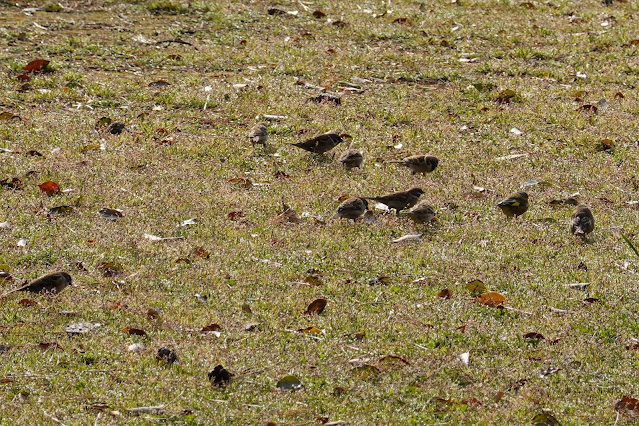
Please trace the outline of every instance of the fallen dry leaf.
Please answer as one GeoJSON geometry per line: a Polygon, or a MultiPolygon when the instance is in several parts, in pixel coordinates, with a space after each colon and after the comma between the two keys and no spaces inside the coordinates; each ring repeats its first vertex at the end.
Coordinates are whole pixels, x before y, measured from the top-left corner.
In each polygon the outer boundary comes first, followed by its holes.
{"type": "Polygon", "coordinates": [[[122,330],[124,333],[133,335],[146,336],[147,333],[144,330],[127,326],[122,330]]]}
{"type": "Polygon", "coordinates": [[[474,301],[488,306],[494,307],[498,306],[502,304],[507,300],[504,296],[497,292],[487,292],[476,298],[475,297],[474,301]]]}
{"type": "Polygon", "coordinates": [[[42,193],[43,193],[48,196],[52,196],[61,193],[61,190],[58,184],[52,181],[48,181],[38,185],[42,193]]]}
{"type": "Polygon", "coordinates": [[[327,300],[322,298],[318,298],[309,304],[304,314],[316,314],[318,315],[322,313],[326,306],[327,302],[327,300]]]}
{"type": "Polygon", "coordinates": [[[46,69],[47,66],[49,65],[50,61],[42,59],[37,59],[28,63],[23,69],[23,71],[28,72],[40,72],[46,69]]]}

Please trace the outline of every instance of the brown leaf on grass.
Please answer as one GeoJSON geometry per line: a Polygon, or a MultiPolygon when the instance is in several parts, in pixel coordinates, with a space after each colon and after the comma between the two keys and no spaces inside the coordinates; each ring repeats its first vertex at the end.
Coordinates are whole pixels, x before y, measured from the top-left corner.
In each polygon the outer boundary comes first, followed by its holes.
{"type": "Polygon", "coordinates": [[[504,296],[497,292],[487,292],[472,300],[476,302],[492,307],[496,307],[502,304],[507,300],[504,296]]]}
{"type": "Polygon", "coordinates": [[[619,412],[620,414],[628,416],[633,417],[639,416],[639,400],[628,396],[623,396],[622,399],[615,404],[615,410],[619,412]]]}
{"type": "Polygon", "coordinates": [[[3,189],[18,190],[22,190],[24,186],[20,179],[16,177],[12,177],[14,178],[8,178],[1,180],[0,181],[0,187],[5,188],[3,189]]]}
{"type": "Polygon", "coordinates": [[[219,324],[215,323],[213,323],[204,327],[203,327],[201,331],[204,332],[221,331],[222,329],[222,328],[219,324]]]}
{"type": "Polygon", "coordinates": [[[38,343],[38,348],[44,351],[51,350],[65,350],[56,342],[47,342],[43,343],[38,343]]]}
{"type": "Polygon", "coordinates": [[[403,24],[412,26],[413,25],[413,21],[409,18],[405,17],[400,17],[395,19],[391,22],[394,24],[403,24]]]}
{"type": "Polygon", "coordinates": [[[20,116],[19,116],[7,111],[0,113],[0,121],[5,121],[15,119],[20,119],[20,116]]]}
{"type": "Polygon", "coordinates": [[[61,190],[58,184],[52,181],[48,181],[38,185],[42,193],[43,193],[48,196],[52,196],[61,193],[61,190]]]}
{"type": "MultiPolygon", "coordinates": [[[[625,97],[625,95],[621,92],[617,92],[616,94],[615,92],[614,98],[617,99],[624,99],[625,97]]],[[[639,41],[638,39],[637,41],[639,41]]]]}
{"type": "Polygon", "coordinates": [[[126,326],[128,327],[124,327],[122,331],[127,334],[142,336],[146,336],[148,334],[142,329],[137,328],[126,326]]]}
{"type": "Polygon", "coordinates": [[[286,11],[276,8],[272,7],[267,10],[268,15],[275,16],[277,16],[286,15],[286,11]]]}
{"type": "Polygon", "coordinates": [[[23,71],[28,72],[40,72],[46,69],[47,66],[49,65],[50,61],[42,59],[37,59],[28,63],[23,69],[23,71]]]}
{"type": "Polygon", "coordinates": [[[25,152],[25,155],[37,157],[43,157],[43,154],[42,154],[36,150],[29,150],[25,152]]]}
{"type": "Polygon", "coordinates": [[[608,138],[600,140],[598,144],[596,144],[595,149],[598,152],[610,151],[613,149],[614,145],[614,141],[608,138]]]}
{"type": "Polygon", "coordinates": [[[243,211],[234,211],[229,213],[228,212],[227,218],[232,221],[239,221],[240,219],[245,217],[245,215],[243,211]]]}
{"type": "Polygon", "coordinates": [[[233,178],[228,180],[228,182],[234,184],[238,186],[246,189],[250,189],[253,185],[252,181],[250,179],[246,178],[238,177],[240,178],[233,178]]]}
{"type": "Polygon", "coordinates": [[[315,10],[312,14],[314,18],[319,19],[326,17],[326,14],[320,10],[315,10]]]}
{"type": "Polygon", "coordinates": [[[327,300],[322,298],[318,298],[309,304],[304,314],[310,315],[311,314],[317,314],[317,315],[321,314],[324,310],[327,304],[327,300]]]}
{"type": "Polygon", "coordinates": [[[343,21],[339,20],[334,22],[333,21],[332,25],[338,28],[344,28],[348,26],[348,23],[347,23],[343,21]]]}
{"type": "Polygon", "coordinates": [[[31,80],[31,77],[25,74],[21,74],[16,77],[16,79],[19,81],[26,82],[31,80]]]}
{"type": "Polygon", "coordinates": [[[589,297],[583,300],[584,302],[590,304],[594,303],[598,303],[601,301],[597,298],[589,297]]]}
{"type": "Polygon", "coordinates": [[[192,255],[205,259],[209,259],[210,257],[210,252],[209,252],[202,247],[196,247],[191,251],[192,255]]]}
{"type": "Polygon", "coordinates": [[[123,216],[123,214],[122,210],[118,209],[106,208],[102,208],[102,209],[98,211],[98,215],[99,215],[103,218],[111,220],[113,220],[124,217],[123,216]]]}
{"type": "Polygon", "coordinates": [[[526,333],[522,336],[526,339],[537,340],[542,340],[546,338],[540,333],[534,332],[529,332],[527,333],[526,333]]]}
{"type": "Polygon", "coordinates": [[[594,105],[590,104],[586,104],[579,106],[576,111],[581,112],[586,112],[596,114],[598,111],[598,107],[594,105]]]}
{"type": "MultiPolygon", "coordinates": [[[[17,92],[20,93],[24,93],[32,89],[32,85],[28,83],[24,83],[17,88],[17,92]]],[[[20,119],[20,117],[18,116],[14,117],[20,119]]]]}
{"type": "Polygon", "coordinates": [[[37,306],[38,304],[38,303],[30,299],[24,298],[17,303],[21,306],[24,307],[28,307],[37,306]]]}
{"type": "Polygon", "coordinates": [[[296,330],[297,333],[320,334],[323,334],[324,332],[322,330],[312,326],[309,326],[309,327],[301,329],[296,330]]]}
{"type": "Polygon", "coordinates": [[[438,294],[438,297],[441,298],[446,299],[450,299],[452,296],[452,291],[447,288],[443,288],[438,294]]]}

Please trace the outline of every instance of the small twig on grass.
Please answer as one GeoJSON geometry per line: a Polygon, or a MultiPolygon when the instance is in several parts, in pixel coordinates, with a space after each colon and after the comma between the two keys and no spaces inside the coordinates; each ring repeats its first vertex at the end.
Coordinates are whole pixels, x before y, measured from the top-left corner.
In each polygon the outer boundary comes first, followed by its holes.
{"type": "Polygon", "coordinates": [[[509,310],[517,312],[528,315],[533,315],[533,313],[526,311],[521,310],[514,308],[502,305],[503,308],[509,310]]]}
{"type": "Polygon", "coordinates": [[[160,44],[165,43],[169,44],[174,43],[186,45],[193,47],[195,50],[199,50],[193,44],[179,39],[174,39],[170,40],[167,40],[157,41],[156,44],[160,44]]]}
{"type": "Polygon", "coordinates": [[[55,417],[49,414],[44,410],[43,411],[44,415],[49,418],[56,423],[62,425],[66,426],[65,423],[64,423],[55,417]]]}

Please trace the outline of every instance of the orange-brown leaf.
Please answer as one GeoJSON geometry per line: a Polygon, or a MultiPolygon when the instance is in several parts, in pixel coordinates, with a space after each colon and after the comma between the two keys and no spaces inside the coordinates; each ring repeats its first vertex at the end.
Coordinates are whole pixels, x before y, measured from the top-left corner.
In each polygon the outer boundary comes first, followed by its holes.
{"type": "Polygon", "coordinates": [[[192,250],[192,254],[196,256],[204,259],[208,259],[210,257],[210,253],[202,247],[196,247],[192,250]]]}
{"type": "Polygon", "coordinates": [[[309,326],[309,327],[301,329],[296,330],[296,332],[301,333],[317,334],[321,334],[323,333],[321,329],[311,326],[309,326]]]}
{"type": "Polygon", "coordinates": [[[26,72],[39,72],[44,70],[50,62],[50,61],[42,59],[37,59],[28,63],[23,69],[26,72]]]}
{"type": "Polygon", "coordinates": [[[615,404],[615,410],[620,412],[620,413],[634,417],[639,415],[639,400],[627,396],[623,396],[621,400],[615,404]]]}
{"type": "Polygon", "coordinates": [[[546,338],[540,333],[536,332],[528,332],[523,335],[524,338],[528,339],[537,340],[542,340],[546,338]]]}
{"type": "Polygon", "coordinates": [[[127,334],[137,335],[142,336],[146,336],[147,333],[144,330],[126,326],[122,331],[127,334]]]}
{"type": "Polygon", "coordinates": [[[318,298],[309,304],[309,305],[304,313],[307,314],[318,314],[318,315],[325,309],[327,302],[327,300],[322,298],[318,298]]]}
{"type": "Polygon", "coordinates": [[[438,294],[438,297],[441,298],[446,299],[450,299],[452,296],[452,291],[447,288],[443,288],[438,294]]]}
{"type": "Polygon", "coordinates": [[[504,296],[497,292],[487,292],[474,299],[474,301],[485,305],[494,307],[502,304],[507,300],[504,296]]]}
{"type": "Polygon", "coordinates": [[[29,307],[38,305],[38,303],[30,299],[24,298],[17,303],[21,306],[24,307],[29,307]]]}
{"type": "Polygon", "coordinates": [[[220,331],[222,330],[222,328],[219,324],[215,323],[210,324],[202,328],[201,332],[220,331]]]}
{"type": "Polygon", "coordinates": [[[48,181],[38,185],[42,193],[43,193],[48,196],[52,196],[60,193],[62,191],[61,190],[58,184],[52,181],[48,181]]]}

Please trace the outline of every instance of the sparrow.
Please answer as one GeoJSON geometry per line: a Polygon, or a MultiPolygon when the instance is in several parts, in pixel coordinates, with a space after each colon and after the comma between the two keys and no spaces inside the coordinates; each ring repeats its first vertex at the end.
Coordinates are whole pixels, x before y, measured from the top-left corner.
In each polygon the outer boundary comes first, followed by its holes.
{"type": "Polygon", "coordinates": [[[229,383],[231,379],[234,374],[230,372],[221,365],[217,365],[214,369],[207,374],[208,379],[215,385],[223,386],[229,383]]]}
{"type": "Polygon", "coordinates": [[[398,211],[413,207],[418,202],[419,198],[424,192],[421,188],[415,187],[406,191],[393,193],[378,197],[366,197],[369,199],[386,205],[391,209],[395,209],[397,213],[398,211]]]}
{"type": "Polygon", "coordinates": [[[583,204],[576,207],[571,216],[570,230],[572,234],[577,235],[584,237],[588,234],[594,230],[595,222],[593,215],[589,207],[583,204]]]}
{"type": "Polygon", "coordinates": [[[265,145],[269,138],[267,126],[264,122],[260,122],[250,129],[248,136],[251,141],[253,145],[260,144],[265,145]]]}
{"type": "Polygon", "coordinates": [[[0,297],[1,299],[13,293],[23,291],[34,293],[59,293],[72,283],[72,278],[67,272],[57,272],[42,276],[28,284],[27,284],[22,287],[12,290],[0,297]]]}
{"type": "Polygon", "coordinates": [[[291,144],[312,153],[319,154],[323,154],[329,151],[335,147],[339,144],[343,142],[342,136],[335,133],[326,133],[307,140],[302,142],[291,144]]]}
{"type": "Polygon", "coordinates": [[[512,194],[508,199],[504,200],[497,204],[497,205],[504,213],[507,217],[519,216],[523,214],[527,211],[529,206],[528,199],[528,194],[525,192],[519,192],[512,194]]]}
{"type": "Polygon", "coordinates": [[[438,165],[439,161],[437,157],[426,155],[417,155],[413,156],[407,157],[401,160],[393,161],[389,161],[387,162],[400,164],[404,166],[409,168],[412,172],[412,174],[421,173],[423,174],[433,172],[438,165]]]}
{"type": "Polygon", "coordinates": [[[427,201],[423,200],[416,205],[410,210],[406,214],[415,224],[419,224],[430,223],[435,217],[434,209],[427,201]]]}
{"type": "Polygon", "coordinates": [[[169,364],[172,364],[178,360],[178,358],[175,351],[171,349],[166,347],[159,348],[155,358],[159,360],[159,361],[163,361],[169,364]]]}
{"type": "Polygon", "coordinates": [[[358,150],[354,149],[348,149],[343,152],[338,161],[345,166],[345,168],[349,170],[355,168],[359,168],[363,161],[363,157],[362,153],[358,150]]]}
{"type": "Polygon", "coordinates": [[[358,198],[352,197],[347,199],[338,206],[337,212],[334,218],[342,218],[351,219],[354,221],[368,210],[368,204],[367,200],[363,198],[358,198]]]}

